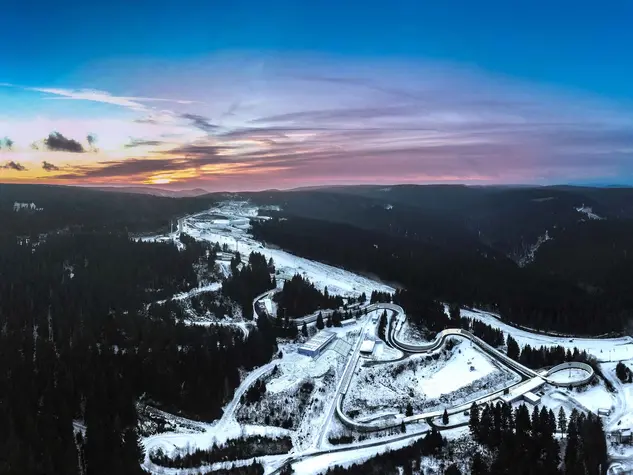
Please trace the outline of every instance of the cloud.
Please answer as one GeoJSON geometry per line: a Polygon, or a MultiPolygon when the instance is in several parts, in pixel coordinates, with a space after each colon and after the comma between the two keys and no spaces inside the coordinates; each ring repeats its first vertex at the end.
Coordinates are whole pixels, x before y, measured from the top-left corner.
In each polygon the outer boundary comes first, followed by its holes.
{"type": "Polygon", "coordinates": [[[13,161],[9,161],[4,165],[0,168],[12,170],[20,172],[28,170],[27,169],[27,168],[21,164],[17,162],[13,161]]]}
{"type": "Polygon", "coordinates": [[[45,161],[43,161],[42,164],[42,169],[49,172],[54,171],[59,171],[60,169],[59,167],[49,162],[45,161]]]}
{"type": "Polygon", "coordinates": [[[85,152],[84,147],[76,140],[67,138],[58,132],[52,132],[45,140],[44,138],[44,143],[48,150],[55,151],[63,151],[77,153],[81,153],[85,152]]]}
{"type": "Polygon", "coordinates": [[[235,162],[210,154],[203,157],[199,157],[195,158],[191,157],[177,158],[172,157],[162,158],[133,158],[104,162],[99,162],[93,165],[88,165],[74,168],[71,172],[55,177],[62,179],[86,179],[103,178],[124,177],[141,175],[145,176],[161,172],[175,172],[190,169],[199,169],[202,167],[210,165],[227,165],[235,162]]]}
{"type": "Polygon", "coordinates": [[[302,58],[301,62],[288,61],[278,68],[274,60],[262,68],[206,67],[194,65],[161,73],[125,70],[125,74],[138,80],[137,86],[146,96],[117,96],[102,91],[83,89],[39,89],[42,94],[53,97],[79,99],[114,104],[138,112],[115,127],[94,125],[47,124],[27,138],[1,126],[4,131],[25,145],[55,129],[76,138],[94,130],[100,134],[101,161],[63,168],[65,178],[76,182],[115,179],[136,181],[160,173],[177,175],[184,170],[201,179],[231,175],[242,180],[242,187],[250,188],[251,178],[275,169],[269,176],[270,183],[330,182],[419,181],[473,179],[506,182],[568,181],[579,174],[633,176],[633,110],[595,98],[499,77],[480,71],[470,71],[440,64],[355,63],[351,65],[302,58]],[[196,101],[160,100],[183,89],[196,101]],[[171,103],[188,105],[165,111],[151,106],[171,103]]]}
{"type": "Polygon", "coordinates": [[[187,120],[195,127],[208,133],[215,130],[219,127],[211,123],[209,119],[203,116],[195,114],[187,113],[185,114],[181,114],[180,117],[187,120]]]}
{"type": "Polygon", "coordinates": [[[11,151],[13,148],[14,143],[13,140],[8,137],[5,137],[3,141],[1,139],[0,142],[0,149],[4,147],[4,149],[11,151]]]}
{"type": "Polygon", "coordinates": [[[158,140],[148,140],[133,138],[131,138],[129,143],[124,145],[125,148],[146,147],[150,147],[159,146],[165,144],[166,142],[158,140]]]}
{"type": "Polygon", "coordinates": [[[175,99],[153,97],[133,96],[120,96],[114,95],[106,91],[91,89],[74,89],[58,88],[36,87],[24,87],[7,83],[0,83],[0,87],[10,87],[17,88],[29,91],[38,92],[49,95],[54,96],[59,99],[78,100],[83,100],[103,103],[115,105],[139,111],[145,111],[150,109],[142,103],[145,102],[164,102],[185,105],[189,105],[199,103],[199,101],[175,99]]]}

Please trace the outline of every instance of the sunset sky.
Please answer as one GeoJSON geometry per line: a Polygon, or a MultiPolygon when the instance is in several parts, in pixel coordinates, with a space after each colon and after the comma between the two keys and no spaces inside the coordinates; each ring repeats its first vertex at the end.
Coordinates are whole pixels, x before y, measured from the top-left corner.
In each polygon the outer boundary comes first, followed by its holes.
{"type": "Polygon", "coordinates": [[[0,64],[0,181],[61,184],[154,185],[176,189],[249,190],[331,184],[380,183],[558,183],[633,184],[633,1],[559,2],[392,1],[388,2],[302,1],[93,1],[31,2],[3,1],[0,64]]]}

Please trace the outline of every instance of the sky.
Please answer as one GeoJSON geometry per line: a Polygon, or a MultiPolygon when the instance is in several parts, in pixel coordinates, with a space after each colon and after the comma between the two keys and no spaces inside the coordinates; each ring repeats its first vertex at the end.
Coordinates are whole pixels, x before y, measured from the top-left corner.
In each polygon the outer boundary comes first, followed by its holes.
{"type": "Polygon", "coordinates": [[[151,185],[174,189],[253,190],[335,184],[386,183],[544,184],[633,184],[633,28],[633,1],[609,0],[603,2],[411,1],[241,1],[66,1],[8,0],[3,2],[0,59],[0,182],[130,186],[151,185]]]}

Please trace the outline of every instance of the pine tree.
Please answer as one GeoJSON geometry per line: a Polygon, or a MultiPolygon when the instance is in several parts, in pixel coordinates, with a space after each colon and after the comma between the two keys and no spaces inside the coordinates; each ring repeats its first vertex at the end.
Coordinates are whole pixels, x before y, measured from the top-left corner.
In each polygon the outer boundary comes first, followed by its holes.
{"type": "Polygon", "coordinates": [[[489,474],[487,465],[479,451],[477,451],[473,457],[471,465],[471,475],[485,475],[489,474]]]}
{"type": "Polygon", "coordinates": [[[308,330],[306,322],[304,322],[302,326],[301,332],[303,336],[307,338],[308,336],[308,330]]]}
{"type": "Polygon", "coordinates": [[[563,433],[565,433],[567,429],[567,419],[566,414],[562,406],[561,406],[559,410],[558,417],[558,430],[563,433]]]}
{"type": "Polygon", "coordinates": [[[320,311],[317,317],[316,324],[317,329],[321,330],[325,327],[322,313],[320,311]]]}
{"type": "Polygon", "coordinates": [[[446,425],[449,423],[449,416],[446,408],[442,416],[442,422],[445,426],[446,425]]]}
{"type": "Polygon", "coordinates": [[[333,327],[332,326],[332,320],[331,315],[328,315],[328,317],[326,321],[326,326],[329,328],[333,327]]]}
{"type": "Polygon", "coordinates": [[[454,464],[449,465],[444,472],[444,475],[462,475],[461,471],[456,464],[452,463],[454,464]]]}
{"type": "Polygon", "coordinates": [[[411,403],[409,402],[406,407],[405,415],[408,417],[413,415],[413,409],[411,403]]]}
{"type": "Polygon", "coordinates": [[[520,357],[520,350],[519,346],[517,342],[513,337],[509,335],[507,338],[507,356],[512,359],[516,361],[519,361],[520,357]]]}
{"type": "Polygon", "coordinates": [[[475,439],[478,439],[479,433],[479,426],[480,422],[479,413],[479,408],[476,403],[473,402],[470,410],[469,419],[469,425],[470,431],[472,435],[475,439]]]}
{"type": "Polygon", "coordinates": [[[144,450],[139,437],[135,429],[131,427],[125,430],[123,439],[122,450],[122,454],[124,458],[124,466],[129,467],[129,473],[137,473],[142,474],[144,473],[140,466],[144,459],[144,450]],[[137,468],[136,472],[131,471],[132,467],[136,466],[137,468]]]}
{"type": "Polygon", "coordinates": [[[451,304],[449,308],[449,314],[451,319],[455,321],[459,321],[461,317],[461,313],[460,309],[459,304],[451,304]]]}

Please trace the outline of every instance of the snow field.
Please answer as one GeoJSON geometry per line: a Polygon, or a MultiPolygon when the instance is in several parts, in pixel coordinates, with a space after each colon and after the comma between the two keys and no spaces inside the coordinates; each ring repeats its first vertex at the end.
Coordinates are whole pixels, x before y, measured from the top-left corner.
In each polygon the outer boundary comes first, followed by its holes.
{"type": "Polygon", "coordinates": [[[237,224],[232,224],[235,219],[250,219],[257,216],[258,208],[245,202],[239,203],[224,202],[206,213],[202,213],[185,219],[183,225],[185,232],[195,238],[212,242],[217,242],[221,245],[227,244],[233,252],[236,248],[242,255],[247,256],[253,251],[259,252],[265,255],[266,259],[273,258],[278,274],[278,279],[289,279],[297,273],[302,274],[314,283],[316,287],[323,291],[327,285],[329,293],[345,296],[357,296],[364,292],[369,296],[373,290],[395,292],[392,287],[373,281],[369,279],[338,268],[296,256],[279,249],[265,248],[263,244],[253,239],[247,230],[248,226],[241,223],[237,224]]]}
{"type": "Polygon", "coordinates": [[[615,404],[615,399],[606,389],[603,385],[597,385],[595,386],[589,386],[577,389],[572,392],[573,398],[577,400],[588,409],[595,413],[597,413],[599,409],[612,409],[615,404]]]}
{"type": "Polygon", "coordinates": [[[576,347],[581,351],[585,350],[589,354],[593,356],[600,362],[625,360],[633,358],[633,338],[629,336],[602,339],[592,338],[561,337],[538,334],[514,327],[503,322],[496,315],[480,311],[461,309],[461,316],[478,320],[501,330],[507,335],[511,335],[521,347],[528,345],[533,347],[548,346],[560,346],[572,350],[576,347]]]}
{"type": "Polygon", "coordinates": [[[358,375],[353,380],[344,402],[344,409],[350,416],[369,417],[386,409],[397,409],[403,415],[408,402],[413,406],[414,414],[461,404],[502,387],[508,382],[520,379],[517,375],[498,365],[476,347],[465,341],[460,341],[450,350],[440,349],[428,355],[416,355],[399,362],[362,367],[358,375]]]}

